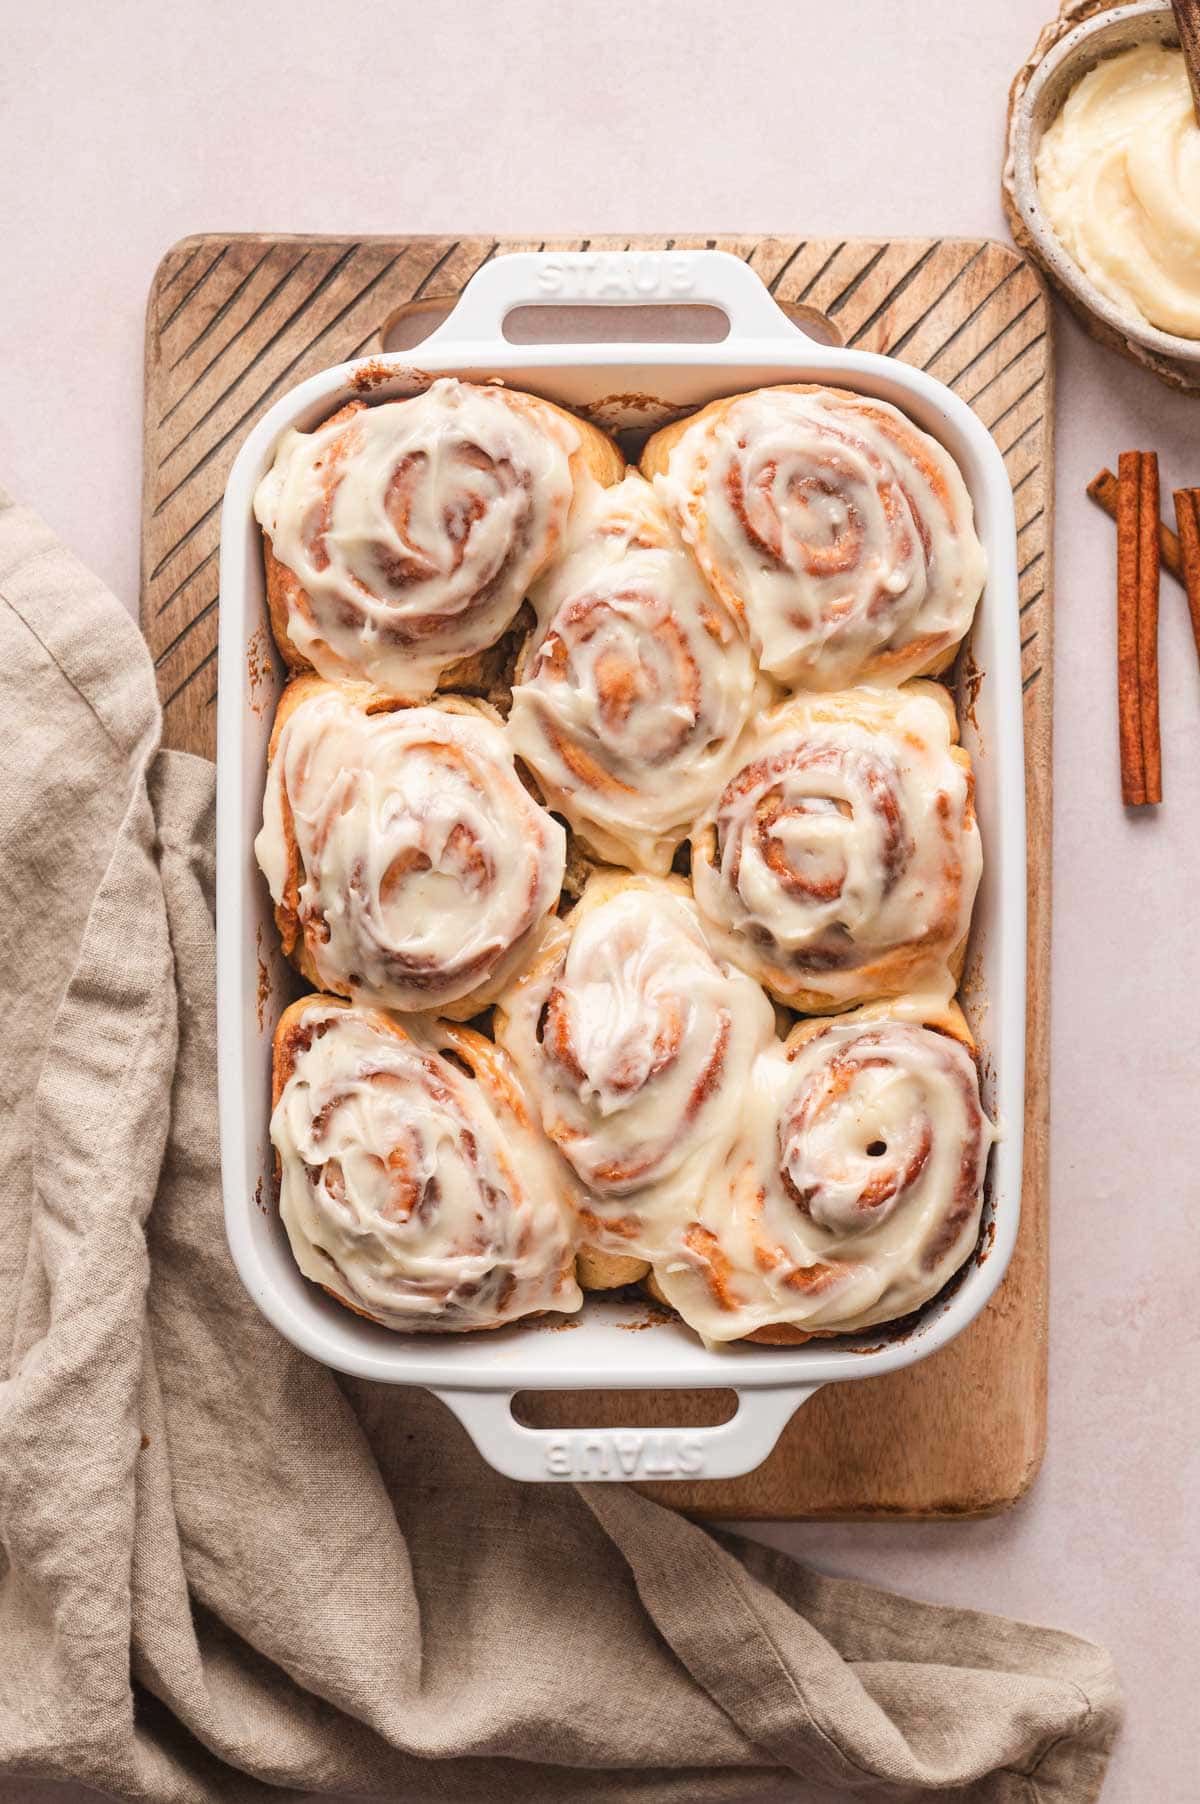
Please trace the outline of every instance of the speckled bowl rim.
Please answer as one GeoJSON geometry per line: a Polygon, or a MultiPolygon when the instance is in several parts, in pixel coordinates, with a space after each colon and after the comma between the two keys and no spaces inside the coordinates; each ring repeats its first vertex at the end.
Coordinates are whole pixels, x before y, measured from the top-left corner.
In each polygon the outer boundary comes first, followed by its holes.
{"type": "MultiPolygon", "coordinates": [[[[1200,341],[1166,333],[1121,311],[1096,287],[1042,217],[1035,173],[1036,153],[1050,118],[1039,118],[1043,94],[1060,80],[1066,90],[1093,67],[1120,50],[1156,37],[1175,48],[1179,43],[1171,7],[1152,0],[1141,0],[1095,14],[1076,26],[1045,54],[1022,92],[1015,97],[1011,138],[1011,192],[1016,209],[1050,270],[1083,307],[1113,331],[1155,353],[1200,371],[1200,341]],[[1121,34],[1140,19],[1159,22],[1160,28],[1124,40],[1121,34]],[[1067,65],[1075,65],[1067,77],[1067,65]]],[[[1061,101],[1052,110],[1056,118],[1061,101]]]]}

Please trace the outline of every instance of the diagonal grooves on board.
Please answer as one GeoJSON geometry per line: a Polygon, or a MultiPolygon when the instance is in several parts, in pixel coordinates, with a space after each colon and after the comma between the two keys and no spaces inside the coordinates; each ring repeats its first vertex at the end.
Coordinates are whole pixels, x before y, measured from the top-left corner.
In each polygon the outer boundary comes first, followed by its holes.
{"type": "Polygon", "coordinates": [[[192,265],[199,254],[202,248],[200,243],[195,243],[189,253],[167,279],[159,286],[157,298],[160,302],[175,285],[192,265]]]}
{"type": "Polygon", "coordinates": [[[214,645],[201,661],[180,681],[163,702],[162,706],[164,711],[171,706],[202,671],[213,662],[217,654],[218,646],[214,645]]]}
{"type": "Polygon", "coordinates": [[[830,267],[845,247],[846,241],[840,241],[821,265],[798,296],[792,297],[798,304],[805,302],[820,279],[830,267]]]}
{"type": "Polygon", "coordinates": [[[1041,425],[1044,419],[1044,413],[1039,413],[1036,419],[1028,424],[1009,444],[999,446],[1005,459],[1033,432],[1041,425]]]}
{"type": "Polygon", "coordinates": [[[779,285],[806,247],[808,241],[801,241],[785,259],[782,265],[767,285],[769,294],[776,295],[779,285]]]}
{"type": "MultiPolygon", "coordinates": [[[[213,368],[232,350],[308,259],[310,252],[306,251],[288,267],[230,339],[210,360],[160,418],[160,429],[186,401],[213,368]]],[[[216,405],[220,405],[222,397],[218,397],[216,405]]],[[[230,387],[236,387],[235,381],[230,387]]]]}
{"type": "MultiPolygon", "coordinates": [[[[1044,354],[1035,356],[1046,340],[1045,328],[1019,349],[976,390],[969,393],[960,389],[958,379],[951,385],[971,407],[983,417],[982,398],[990,388],[1005,378],[1027,357],[1034,357],[1038,380],[1045,381],[1046,367],[1044,354]]],[[[987,349],[994,349],[1004,335],[1000,334],[987,349]]]]}
{"type": "Polygon", "coordinates": [[[940,247],[940,241],[932,241],[867,318],[854,332],[848,342],[848,346],[853,346],[874,327],[884,315],[907,290],[921,273],[940,247]]]}
{"type": "Polygon", "coordinates": [[[160,336],[165,333],[176,318],[205,284],[224,259],[229,249],[228,244],[218,251],[202,273],[181,298],[166,320],[159,323],[158,330],[160,336]]]}
{"type": "Polygon", "coordinates": [[[167,659],[188,636],[199,623],[209,616],[218,605],[218,597],[215,593],[204,607],[188,620],[154,658],[156,668],[162,665],[167,659]]]}
{"type": "Polygon", "coordinates": [[[173,373],[178,366],[193,354],[225,317],[270,254],[269,247],[253,264],[214,313],[211,319],[190,342],[169,367],[168,373],[173,373]]]}
{"type": "Polygon", "coordinates": [[[982,244],[959,268],[936,296],[923,311],[898,338],[887,346],[887,355],[899,356],[935,311],[947,299],[962,280],[982,257],[987,246],[982,244]]]}
{"type": "MultiPolygon", "coordinates": [[[[928,370],[939,359],[980,316],[1023,266],[1019,262],[1014,264],[925,360],[922,367],[928,370]]],[[[984,350],[990,349],[1000,333],[996,333],[984,346],[984,350]]]]}
{"type": "MultiPolygon", "coordinates": [[[[401,305],[409,305],[423,296],[432,282],[459,248],[462,241],[457,239],[437,260],[401,305]]],[[[380,332],[380,326],[373,326],[370,332],[351,350],[345,356],[345,361],[353,361],[380,332]]]]}
{"type": "Polygon", "coordinates": [[[170,561],[204,526],[219,509],[224,496],[219,496],[182,535],[152,569],[148,581],[153,582],[170,561]]]}
{"type": "Polygon", "coordinates": [[[1028,386],[993,419],[985,422],[994,436],[997,429],[1016,409],[1042,386],[1042,378],[1040,373],[1028,386]]]}
{"type": "MultiPolygon", "coordinates": [[[[286,332],[326,290],[360,247],[356,243],[330,266],[304,298],[256,354],[256,362],[266,357],[286,332]]],[[[209,407],[165,454],[159,464],[160,470],[174,457],[249,374],[249,370],[243,370],[215,399],[209,407]]]]}
{"type": "MultiPolygon", "coordinates": [[[[1042,296],[1036,295],[1019,313],[1008,320],[1001,331],[985,346],[980,349],[957,373],[953,385],[957,389],[964,383],[979,362],[989,354],[1008,334],[1017,330],[1032,310],[1039,305],[1042,296]]],[[[1034,338],[1021,346],[1005,364],[968,396],[963,397],[972,400],[1003,375],[1012,362],[1042,342],[1045,337],[1045,327],[1034,338]]]]}
{"type": "Polygon", "coordinates": [[[158,606],[156,610],[156,618],[160,616],[183,591],[207,566],[218,554],[219,547],[214,546],[201,561],[184,577],[158,606]]]}
{"type": "Polygon", "coordinates": [[[416,288],[408,298],[410,302],[421,298],[427,292],[429,285],[441,271],[460,246],[462,240],[456,240],[449,247],[436,261],[421,279],[416,288]]]}
{"type": "Polygon", "coordinates": [[[851,299],[884,257],[889,247],[885,241],[874,253],[863,267],[851,280],[822,310],[827,316],[833,316],[851,299]]]}

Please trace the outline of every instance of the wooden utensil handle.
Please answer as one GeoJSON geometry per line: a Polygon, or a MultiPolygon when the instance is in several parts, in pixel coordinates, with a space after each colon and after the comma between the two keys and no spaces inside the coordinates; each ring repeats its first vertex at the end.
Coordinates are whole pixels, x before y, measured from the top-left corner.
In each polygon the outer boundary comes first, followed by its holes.
{"type": "Polygon", "coordinates": [[[1172,6],[1192,93],[1193,107],[1198,124],[1200,124],[1200,0],[1171,0],[1172,6]]]}

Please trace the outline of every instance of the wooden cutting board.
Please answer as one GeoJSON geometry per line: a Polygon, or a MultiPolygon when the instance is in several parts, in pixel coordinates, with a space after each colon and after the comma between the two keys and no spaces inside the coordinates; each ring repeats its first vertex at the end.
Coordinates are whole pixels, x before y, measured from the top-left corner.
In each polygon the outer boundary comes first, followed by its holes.
{"type": "MultiPolygon", "coordinates": [[[[402,310],[429,309],[429,330],[480,263],[517,249],[722,248],[747,259],[785,307],[823,317],[836,340],[903,358],[949,383],[981,416],[1005,454],[1017,511],[1029,815],[1029,1022],[1023,1215],[1020,1237],[1008,1276],[985,1313],[949,1348],[903,1373],[823,1389],[797,1414],[769,1461],[743,1479],[644,1486],[665,1503],[704,1515],[748,1518],[957,1516],[998,1511],[1017,1501],[1037,1472],[1044,1444],[1046,1407],[1048,1066],[1051,839],[1051,618],[1053,378],[1047,296],[1038,274],[1009,246],[981,240],[850,240],[743,237],[616,240],[364,239],[213,234],[186,239],[167,253],[153,281],[147,314],[141,619],[158,671],[166,745],[215,756],[219,506],[232,457],[264,409],[302,378],[332,363],[381,350],[402,310]]],[[[686,1423],[714,1420],[711,1394],[591,1394],[530,1398],[528,1418],[542,1423],[686,1423]]]]}

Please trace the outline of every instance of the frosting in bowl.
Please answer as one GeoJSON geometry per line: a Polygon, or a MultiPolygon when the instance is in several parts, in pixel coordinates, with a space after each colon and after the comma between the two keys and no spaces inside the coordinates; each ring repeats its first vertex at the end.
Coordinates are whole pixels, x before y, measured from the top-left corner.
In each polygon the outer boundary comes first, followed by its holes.
{"type": "Polygon", "coordinates": [[[1177,336],[1200,339],[1200,140],[1182,51],[1149,42],[1113,55],[1082,76],[1041,141],[1036,163],[1037,186],[1046,221],[1086,276],[1115,306],[1130,317],[1177,336]]]}

